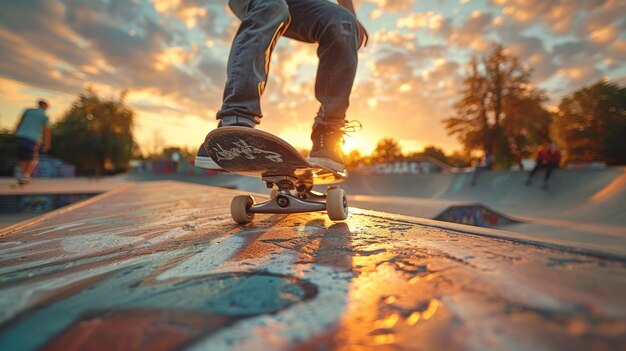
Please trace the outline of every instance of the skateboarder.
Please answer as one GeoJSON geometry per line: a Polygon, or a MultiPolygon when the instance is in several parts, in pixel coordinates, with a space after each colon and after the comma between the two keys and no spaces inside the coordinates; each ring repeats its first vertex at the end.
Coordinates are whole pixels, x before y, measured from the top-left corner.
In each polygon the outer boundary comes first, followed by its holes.
{"type": "Polygon", "coordinates": [[[45,113],[48,107],[48,103],[44,100],[38,100],[38,108],[31,108],[25,110],[16,128],[17,156],[18,164],[21,174],[18,183],[23,184],[27,184],[31,182],[31,175],[37,165],[39,144],[43,135],[43,151],[46,152],[50,149],[51,143],[51,137],[50,130],[48,126],[49,120],[45,113]]]}
{"type": "MultiPolygon", "coordinates": [[[[357,66],[357,52],[360,47],[367,44],[368,34],[356,17],[352,0],[337,0],[337,4],[324,0],[230,0],[229,5],[231,9],[242,22],[234,39],[228,61],[226,86],[224,90],[222,106],[216,117],[219,121],[218,127],[231,126],[254,127],[261,122],[262,115],[260,101],[268,77],[271,54],[279,38],[283,35],[296,40],[318,44],[319,65],[315,85],[315,96],[321,105],[316,116],[311,137],[313,145],[308,161],[338,171],[344,170],[341,148],[342,139],[347,128],[345,118],[357,66]]],[[[207,154],[206,150],[201,146],[196,157],[196,165],[203,168],[220,169],[207,154]]]]}
{"type": "Polygon", "coordinates": [[[545,141],[542,147],[537,154],[535,167],[533,169],[530,173],[526,181],[525,185],[531,185],[532,178],[537,171],[543,168],[547,168],[546,169],[543,186],[541,187],[547,188],[549,179],[552,173],[553,169],[558,168],[560,163],[561,156],[560,152],[556,143],[550,143],[549,141],[545,141]]]}
{"type": "Polygon", "coordinates": [[[476,185],[479,173],[482,171],[488,170],[492,170],[493,168],[493,154],[489,151],[487,151],[482,158],[478,161],[473,170],[472,173],[471,185],[474,186],[476,185]]]}

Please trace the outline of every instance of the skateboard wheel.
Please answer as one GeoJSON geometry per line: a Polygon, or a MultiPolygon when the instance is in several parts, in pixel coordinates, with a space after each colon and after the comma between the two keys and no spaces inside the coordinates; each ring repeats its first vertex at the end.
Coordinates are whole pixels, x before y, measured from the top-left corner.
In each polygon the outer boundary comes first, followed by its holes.
{"type": "Polygon", "coordinates": [[[248,223],[252,221],[254,217],[254,213],[248,212],[249,208],[253,205],[255,201],[253,197],[248,195],[241,195],[233,198],[231,202],[231,216],[235,222],[240,224],[244,224],[248,223]]]}
{"type": "Polygon", "coordinates": [[[338,187],[333,189],[328,190],[326,202],[327,212],[329,218],[334,221],[345,220],[348,216],[348,212],[347,197],[345,191],[338,187]]]}
{"type": "Polygon", "coordinates": [[[276,198],[276,202],[280,208],[285,208],[289,207],[290,202],[288,197],[284,196],[280,196],[276,198]]]}

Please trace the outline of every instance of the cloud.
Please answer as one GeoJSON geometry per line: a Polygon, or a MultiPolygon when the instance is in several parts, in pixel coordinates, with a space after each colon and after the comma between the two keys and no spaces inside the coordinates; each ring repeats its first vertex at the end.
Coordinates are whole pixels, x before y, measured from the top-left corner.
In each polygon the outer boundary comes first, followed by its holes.
{"type": "Polygon", "coordinates": [[[387,30],[385,27],[372,35],[371,41],[378,44],[387,44],[398,47],[411,51],[417,50],[415,46],[417,37],[415,33],[403,33],[399,31],[395,30],[387,30]]]}
{"type": "MultiPolygon", "coordinates": [[[[545,88],[557,98],[604,76],[623,81],[623,64],[626,60],[626,33],[625,2],[617,0],[568,1],[564,0],[491,0],[484,2],[462,2],[463,6],[407,0],[365,0],[359,14],[371,32],[370,45],[359,53],[360,63],[348,117],[360,119],[365,125],[364,136],[379,139],[380,133],[406,140],[418,137],[419,143],[452,145],[454,141],[446,136],[440,121],[451,113],[450,105],[456,100],[467,60],[473,55],[484,56],[493,43],[501,43],[518,57],[521,63],[534,68],[533,82],[545,88]]],[[[171,125],[183,126],[191,115],[196,127],[206,120],[212,126],[215,112],[220,106],[230,43],[240,23],[228,9],[227,1],[180,0],[21,0],[0,3],[0,79],[26,87],[44,89],[49,93],[71,98],[88,84],[109,93],[129,90],[129,101],[145,120],[139,125],[147,127],[163,118],[171,125]]],[[[284,38],[280,40],[272,59],[270,78],[262,103],[264,115],[263,128],[287,136],[297,130],[300,143],[307,144],[309,128],[319,106],[313,94],[318,61],[315,44],[305,44],[284,38]]]]}
{"type": "Polygon", "coordinates": [[[573,19],[582,5],[587,8],[596,6],[604,0],[599,1],[595,0],[577,2],[566,0],[543,1],[539,0],[528,0],[524,1],[506,0],[491,0],[492,4],[502,8],[502,12],[505,17],[505,21],[514,21],[524,26],[526,26],[534,22],[542,22],[558,34],[563,34],[572,30],[576,22],[573,19]]]}
{"type": "Polygon", "coordinates": [[[451,21],[445,18],[442,14],[430,11],[428,12],[416,12],[400,18],[396,21],[396,26],[399,28],[406,28],[415,30],[418,29],[430,29],[435,32],[439,31],[443,28],[450,28],[451,21]]]}
{"type": "Polygon", "coordinates": [[[460,26],[451,28],[447,26],[443,27],[439,30],[442,34],[448,37],[448,42],[458,46],[470,48],[476,51],[487,51],[493,42],[484,35],[492,29],[491,25],[493,17],[492,13],[487,13],[473,12],[471,16],[460,26]]]}
{"type": "Polygon", "coordinates": [[[233,20],[235,18],[228,9],[227,1],[221,1],[215,2],[203,0],[152,0],[153,8],[163,17],[174,18],[184,24],[187,29],[197,27],[208,37],[214,40],[222,41],[233,37],[235,26],[233,20]]]}
{"type": "Polygon", "coordinates": [[[0,71],[4,77],[23,82],[38,87],[54,90],[68,92],[72,90],[74,86],[69,82],[77,78],[75,72],[63,70],[52,61],[44,58],[47,56],[38,57],[40,51],[28,45],[23,45],[23,41],[19,38],[3,29],[0,29],[0,52],[6,53],[0,61],[0,71]]]}
{"type": "Polygon", "coordinates": [[[554,55],[547,50],[543,41],[539,37],[525,36],[516,36],[510,43],[507,48],[518,58],[522,66],[533,69],[533,80],[538,83],[540,83],[548,79],[554,74],[555,74],[558,68],[554,63],[554,55]]]}
{"type": "Polygon", "coordinates": [[[371,66],[372,74],[376,78],[386,82],[392,82],[399,78],[412,76],[413,69],[411,66],[411,61],[407,53],[400,51],[388,51],[383,54],[381,58],[373,62],[371,66]]]}
{"type": "Polygon", "coordinates": [[[509,22],[522,29],[532,25],[541,25],[559,35],[573,34],[578,37],[596,38],[596,40],[603,41],[613,38],[620,32],[619,26],[624,24],[625,20],[623,15],[626,11],[626,2],[618,0],[591,0],[583,1],[555,0],[551,1],[535,0],[518,1],[514,0],[492,0],[491,4],[501,8],[502,14],[505,18],[503,22],[509,22]]]}
{"type": "Polygon", "coordinates": [[[204,54],[197,63],[197,67],[200,72],[209,79],[212,86],[218,87],[222,87],[225,85],[226,75],[226,63],[222,60],[217,60],[211,56],[204,54]]]}
{"type": "Polygon", "coordinates": [[[375,5],[375,9],[369,13],[369,17],[372,19],[376,19],[380,17],[385,13],[395,13],[404,12],[410,10],[415,0],[366,0],[365,2],[375,5]]]}

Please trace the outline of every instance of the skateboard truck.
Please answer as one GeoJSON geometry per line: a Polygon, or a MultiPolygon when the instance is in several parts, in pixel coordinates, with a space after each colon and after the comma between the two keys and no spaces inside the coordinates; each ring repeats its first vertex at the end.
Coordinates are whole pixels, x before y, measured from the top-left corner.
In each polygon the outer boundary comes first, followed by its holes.
{"type": "Polygon", "coordinates": [[[255,198],[249,195],[242,195],[234,197],[231,203],[231,214],[233,219],[238,223],[243,224],[252,221],[256,213],[272,213],[283,214],[307,212],[327,211],[328,215],[331,220],[343,220],[347,218],[348,212],[347,199],[345,191],[337,186],[329,186],[326,193],[319,193],[312,190],[312,184],[298,183],[299,179],[295,177],[285,176],[264,176],[262,179],[266,184],[268,188],[272,188],[269,200],[261,203],[255,204],[255,198]],[[326,199],[326,203],[317,201],[306,200],[309,198],[326,199]],[[295,191],[297,195],[293,195],[291,191],[295,191]]]}

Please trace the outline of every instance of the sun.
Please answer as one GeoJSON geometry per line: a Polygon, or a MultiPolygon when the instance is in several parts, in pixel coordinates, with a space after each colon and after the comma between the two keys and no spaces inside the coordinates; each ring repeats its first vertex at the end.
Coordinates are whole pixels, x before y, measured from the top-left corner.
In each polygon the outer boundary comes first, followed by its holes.
{"type": "MultiPolygon", "coordinates": [[[[277,136],[282,138],[293,146],[299,150],[310,150],[312,145],[310,137],[311,131],[311,126],[307,123],[300,123],[284,127],[278,131],[269,130],[270,132],[274,132],[277,136]]],[[[374,140],[366,135],[359,133],[354,133],[354,134],[344,136],[344,143],[342,146],[342,151],[347,154],[354,150],[358,150],[361,155],[368,155],[375,149],[377,141],[374,140]]]]}
{"type": "Polygon", "coordinates": [[[376,142],[374,142],[366,137],[362,135],[355,135],[351,136],[348,136],[345,138],[345,142],[341,149],[348,155],[351,151],[356,150],[362,155],[367,155],[371,153],[375,147],[376,142]]]}

